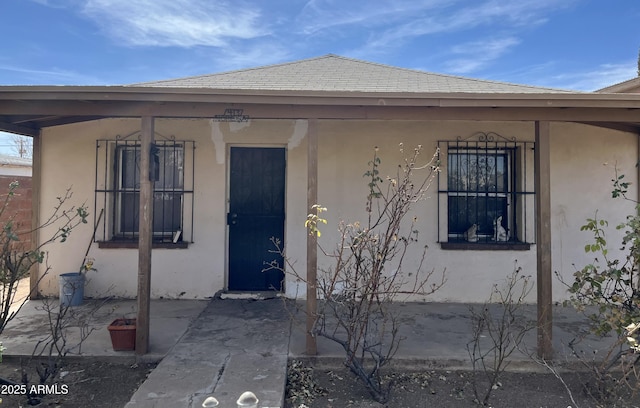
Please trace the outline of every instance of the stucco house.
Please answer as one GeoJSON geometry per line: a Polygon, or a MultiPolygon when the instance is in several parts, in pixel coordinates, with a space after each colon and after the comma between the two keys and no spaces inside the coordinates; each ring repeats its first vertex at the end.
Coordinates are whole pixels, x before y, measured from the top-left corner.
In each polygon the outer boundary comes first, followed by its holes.
{"type": "Polygon", "coordinates": [[[617,84],[615,84],[599,90],[596,92],[601,93],[640,93],[640,76],[617,84]]]}
{"type": "MultiPolygon", "coordinates": [[[[619,221],[634,208],[632,203],[611,199],[611,180],[618,171],[633,183],[628,194],[637,197],[640,118],[640,97],[637,82],[593,94],[434,74],[329,55],[300,61],[217,74],[123,86],[0,86],[0,130],[34,136],[34,195],[37,214],[43,218],[61,192],[71,185],[76,201],[89,203],[97,231],[90,253],[99,271],[91,275],[84,294],[97,297],[110,288],[110,295],[134,298],[173,298],[206,299],[221,291],[250,292],[276,289],[291,297],[305,298],[306,290],[299,283],[276,272],[262,273],[264,261],[273,259],[270,237],[281,238],[288,255],[303,270],[316,264],[312,241],[303,226],[311,204],[320,203],[329,209],[321,240],[328,243],[337,238],[336,224],[342,219],[354,221],[363,216],[367,186],[362,177],[376,145],[382,160],[381,173],[391,172],[402,158],[397,145],[424,147],[425,159],[438,149],[442,168],[427,198],[415,206],[421,239],[428,245],[427,268],[447,271],[447,284],[430,298],[435,301],[483,302],[493,285],[512,271],[516,261],[524,272],[536,276],[537,290],[529,301],[537,302],[544,318],[544,307],[568,297],[564,287],[554,283],[553,271],[569,279],[577,266],[590,261],[583,248],[589,238],[579,227],[598,210],[599,217],[619,221]],[[506,236],[496,240],[493,220],[499,217],[506,236]],[[474,240],[464,233],[474,224],[479,226],[474,240]]],[[[91,226],[73,233],[68,243],[50,248],[51,274],[41,281],[37,291],[46,295],[57,294],[57,275],[77,269],[93,231],[91,226]]]]}

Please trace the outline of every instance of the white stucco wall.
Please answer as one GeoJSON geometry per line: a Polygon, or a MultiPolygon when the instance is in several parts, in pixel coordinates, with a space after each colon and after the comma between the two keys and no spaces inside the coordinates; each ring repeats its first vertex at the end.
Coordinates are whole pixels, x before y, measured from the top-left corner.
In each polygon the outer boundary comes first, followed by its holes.
{"type": "MultiPolygon", "coordinates": [[[[226,268],[227,158],[229,146],[287,146],[287,208],[285,237],[287,253],[300,271],[304,271],[306,252],[304,222],[306,215],[306,121],[253,120],[246,123],[221,123],[204,120],[155,120],[157,133],[195,142],[194,242],[186,249],[154,249],[152,260],[152,297],[208,298],[226,287],[226,268]]],[[[423,159],[431,158],[438,140],[450,140],[480,131],[497,133],[524,141],[534,141],[534,125],[530,122],[517,122],[319,121],[319,203],[328,208],[328,225],[322,227],[321,243],[330,249],[337,238],[338,220],[354,221],[363,219],[367,185],[363,175],[376,145],[382,158],[381,177],[393,173],[401,158],[398,147],[402,142],[406,151],[419,144],[423,146],[423,159]]],[[[590,262],[583,249],[590,237],[578,229],[596,210],[614,226],[634,207],[632,203],[610,199],[615,164],[634,184],[636,180],[637,141],[635,135],[583,125],[553,123],[551,127],[551,172],[553,268],[569,280],[575,266],[590,262]]],[[[428,198],[415,207],[421,241],[429,246],[425,270],[446,271],[447,285],[428,299],[439,301],[485,301],[493,285],[513,271],[515,262],[529,275],[536,275],[536,253],[534,244],[529,251],[498,251],[442,250],[438,242],[437,188],[434,183],[428,198]]],[[[95,141],[130,133],[139,129],[140,120],[102,120],[46,129],[43,136],[41,220],[66,188],[72,186],[75,203],[86,202],[93,213],[95,180],[95,141]]],[[[137,281],[137,249],[101,249],[93,243],[90,254],[99,272],[89,274],[86,296],[112,295],[135,298],[137,281]]],[[[69,242],[49,247],[51,271],[40,287],[45,294],[57,294],[57,274],[78,270],[91,236],[91,224],[73,232],[69,242]]],[[[305,289],[289,279],[286,285],[288,294],[304,295],[305,289]]],[[[566,291],[554,279],[554,300],[566,299],[566,291]]],[[[407,258],[405,266],[417,265],[417,256],[407,258]]],[[[635,183],[629,191],[630,196],[636,197],[635,183]]],[[[321,265],[327,265],[327,259],[320,258],[321,265]]],[[[535,301],[535,290],[529,300],[535,301]]]]}
{"type": "MultiPolygon", "coordinates": [[[[586,254],[584,250],[585,244],[594,243],[592,233],[580,231],[580,227],[586,224],[587,218],[597,217],[608,221],[610,226],[606,228],[608,244],[611,256],[620,256],[618,249],[621,245],[622,232],[616,230],[616,226],[625,221],[626,216],[634,212],[635,204],[622,198],[612,199],[613,181],[617,172],[625,175],[625,180],[632,183],[629,188],[628,197],[634,200],[638,198],[637,185],[638,135],[583,125],[560,123],[553,123],[551,127],[552,143],[551,148],[551,191],[552,263],[554,272],[558,272],[564,280],[571,282],[575,271],[592,262],[597,254],[586,254]]],[[[566,292],[561,284],[554,280],[553,293],[554,299],[561,300],[566,298],[566,292]]]]}
{"type": "MultiPolygon", "coordinates": [[[[319,129],[320,141],[320,161],[322,165],[319,178],[319,202],[328,208],[328,226],[323,228],[322,241],[331,241],[331,231],[340,219],[350,222],[364,220],[365,199],[368,192],[367,181],[363,176],[372,157],[374,145],[379,147],[378,153],[382,161],[380,172],[383,179],[387,176],[395,177],[397,166],[403,159],[398,143],[402,143],[406,154],[410,154],[414,147],[421,145],[423,162],[428,161],[436,150],[438,140],[455,140],[457,136],[466,137],[478,131],[487,132],[491,131],[520,140],[534,140],[533,123],[451,122],[401,122],[381,121],[377,122],[334,122],[322,124],[319,129]],[[355,137],[358,133],[367,139],[355,137]]],[[[429,297],[432,301],[482,301],[489,295],[492,285],[513,270],[515,261],[526,270],[535,275],[535,251],[476,251],[442,250],[438,241],[437,185],[433,183],[425,200],[413,207],[417,219],[416,228],[419,232],[420,244],[413,247],[413,256],[405,259],[405,267],[417,266],[422,244],[429,245],[422,273],[434,272],[433,283],[445,272],[447,281],[443,288],[429,297]]],[[[446,228],[446,213],[441,208],[441,228],[446,228]]]]}
{"type": "MultiPolygon", "coordinates": [[[[153,298],[207,298],[226,287],[226,273],[227,153],[230,145],[287,147],[288,170],[286,184],[289,192],[306,192],[306,173],[299,170],[306,167],[306,145],[302,137],[306,132],[306,122],[280,121],[269,121],[240,124],[189,120],[168,120],[156,119],[155,132],[167,136],[174,136],[179,140],[195,140],[194,242],[186,249],[154,249],[152,253],[152,276],[151,293],[153,298]]],[[[94,207],[96,139],[112,139],[140,129],[138,120],[103,120],[47,129],[43,135],[41,219],[45,218],[56,203],[56,199],[71,185],[75,204],[87,203],[91,213],[94,207]]],[[[103,296],[136,297],[138,254],[136,249],[104,249],[93,243],[89,256],[94,258],[97,272],[89,272],[84,296],[103,296]]],[[[50,269],[39,286],[45,295],[56,295],[58,290],[58,274],[78,271],[93,232],[91,225],[83,225],[72,233],[67,242],[48,246],[50,269]]],[[[295,194],[289,194],[287,201],[287,252],[296,253],[304,250],[305,229],[295,227],[304,223],[307,208],[294,205],[295,194]]]]}

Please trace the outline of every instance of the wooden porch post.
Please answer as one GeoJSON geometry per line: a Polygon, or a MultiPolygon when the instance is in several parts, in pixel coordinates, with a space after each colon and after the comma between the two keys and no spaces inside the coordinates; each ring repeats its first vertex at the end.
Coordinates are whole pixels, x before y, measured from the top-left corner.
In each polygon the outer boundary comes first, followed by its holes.
{"type": "Polygon", "coordinates": [[[143,355],[148,352],[149,344],[150,318],[150,298],[151,264],[153,229],[153,197],[154,183],[150,178],[150,161],[151,145],[154,141],[154,117],[144,116],[141,120],[140,178],[139,221],[139,250],[137,312],[136,345],[136,354],[143,355]]]}
{"type": "MultiPolygon", "coordinates": [[[[36,136],[32,136],[32,161],[31,212],[32,210],[31,219],[32,232],[31,235],[31,248],[36,248],[39,244],[39,235],[40,216],[39,218],[40,204],[41,176],[41,157],[42,153],[41,136],[41,129],[36,136]]],[[[39,299],[38,284],[40,279],[39,272],[39,264],[37,263],[31,267],[30,276],[30,288],[29,299],[39,299]]]]}
{"type": "Polygon", "coordinates": [[[635,136],[637,136],[636,141],[637,139],[637,156],[636,158],[637,162],[636,168],[637,170],[636,175],[637,179],[636,183],[637,193],[637,199],[640,204],[640,132],[635,136]]]}
{"type": "Polygon", "coordinates": [[[537,267],[537,315],[538,327],[537,337],[538,357],[546,359],[551,359],[553,354],[552,339],[552,292],[551,237],[550,219],[551,215],[550,200],[550,124],[546,121],[535,121],[535,146],[534,159],[535,163],[536,217],[536,245],[537,267]]]}
{"type": "MultiPolygon", "coordinates": [[[[307,262],[306,321],[306,355],[317,355],[317,346],[316,337],[312,333],[315,322],[317,311],[317,292],[316,288],[317,274],[317,235],[307,233],[307,262]]],[[[308,174],[307,185],[307,199],[308,215],[313,212],[312,206],[318,203],[317,183],[318,171],[318,158],[317,119],[310,119],[309,122],[307,142],[307,170],[308,174]]]]}

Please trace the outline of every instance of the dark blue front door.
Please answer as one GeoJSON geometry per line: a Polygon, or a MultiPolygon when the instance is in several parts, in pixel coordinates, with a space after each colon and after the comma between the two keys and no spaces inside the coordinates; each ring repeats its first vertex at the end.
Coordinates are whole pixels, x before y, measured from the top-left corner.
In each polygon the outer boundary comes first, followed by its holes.
{"type": "Polygon", "coordinates": [[[282,290],[283,273],[277,270],[263,271],[268,264],[275,261],[282,265],[282,257],[273,252],[275,248],[271,238],[277,239],[284,245],[285,193],[285,148],[232,147],[230,153],[230,187],[229,210],[227,217],[229,228],[229,290],[246,291],[282,290]]]}

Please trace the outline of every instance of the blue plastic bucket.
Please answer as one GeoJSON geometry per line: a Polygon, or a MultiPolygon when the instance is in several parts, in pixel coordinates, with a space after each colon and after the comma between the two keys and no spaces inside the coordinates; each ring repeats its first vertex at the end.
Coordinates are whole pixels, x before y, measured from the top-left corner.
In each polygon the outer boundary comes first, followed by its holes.
{"type": "Polygon", "coordinates": [[[60,307],[73,306],[78,306],[82,304],[84,293],[84,275],[79,273],[66,273],[60,275],[59,285],[60,284],[60,307]]]}

